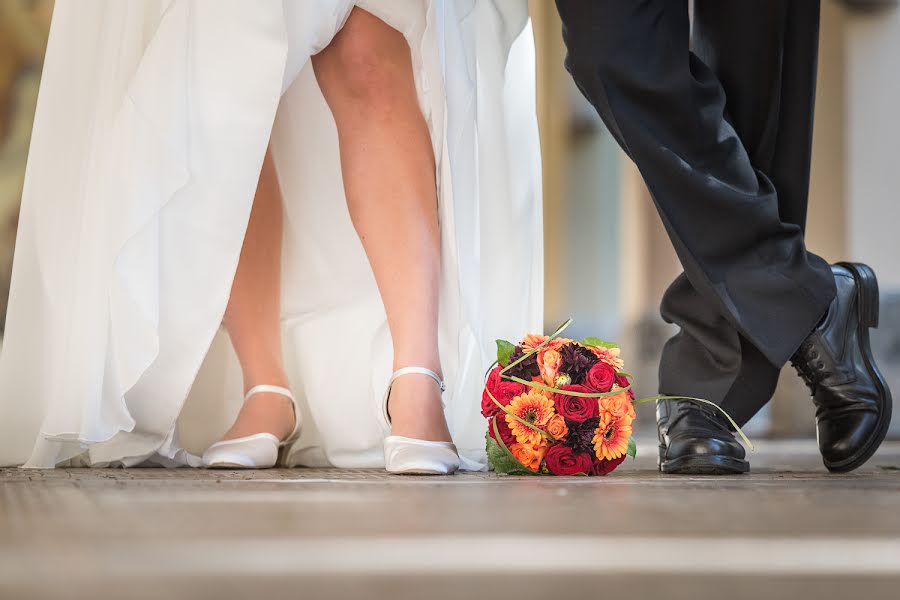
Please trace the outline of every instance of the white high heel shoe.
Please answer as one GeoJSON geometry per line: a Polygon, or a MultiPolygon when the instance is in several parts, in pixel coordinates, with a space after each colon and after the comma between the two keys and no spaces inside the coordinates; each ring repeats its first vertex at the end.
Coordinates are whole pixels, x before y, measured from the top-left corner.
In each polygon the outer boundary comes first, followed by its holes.
{"type": "Polygon", "coordinates": [[[282,387],[269,385],[257,385],[250,389],[244,397],[244,401],[258,393],[273,393],[280,394],[290,399],[294,410],[295,424],[293,431],[286,439],[280,440],[273,434],[265,432],[218,442],[208,448],[202,458],[204,466],[212,468],[261,469],[274,467],[286,458],[286,450],[299,436],[301,425],[301,415],[294,397],[290,390],[282,387]]]}
{"type": "MultiPolygon", "coordinates": [[[[452,442],[430,441],[400,436],[388,435],[384,441],[384,449],[385,467],[388,472],[399,474],[432,474],[437,475],[452,474],[459,468],[460,460],[456,447],[452,442]]],[[[440,387],[441,392],[445,392],[445,384],[435,372],[421,367],[405,367],[393,373],[383,401],[383,426],[390,432],[390,417],[388,413],[388,402],[392,385],[395,380],[404,375],[415,374],[425,375],[435,380],[440,387]]]]}

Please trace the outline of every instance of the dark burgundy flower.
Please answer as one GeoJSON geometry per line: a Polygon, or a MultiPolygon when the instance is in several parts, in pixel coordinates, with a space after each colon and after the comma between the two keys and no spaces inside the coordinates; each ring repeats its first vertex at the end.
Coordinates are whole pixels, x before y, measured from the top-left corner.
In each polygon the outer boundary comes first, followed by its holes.
{"type": "Polygon", "coordinates": [[[611,390],[613,385],[617,380],[615,370],[610,366],[605,363],[598,362],[589,371],[585,379],[584,385],[593,391],[606,393],[611,390]]]}
{"type": "Polygon", "coordinates": [[[597,398],[584,397],[569,395],[564,392],[571,391],[585,393],[591,393],[590,389],[582,385],[568,385],[563,387],[553,396],[556,412],[564,417],[567,421],[582,422],[593,417],[598,416],[599,410],[599,404],[597,398]]]}
{"type": "Polygon", "coordinates": [[[593,439],[600,420],[599,418],[591,418],[581,422],[568,422],[569,432],[564,442],[577,453],[585,453],[593,455],[594,451],[593,446],[593,439]]]}
{"type": "Polygon", "coordinates": [[[562,363],[558,373],[565,373],[569,375],[573,384],[579,385],[583,383],[587,374],[593,366],[600,361],[595,354],[586,348],[574,343],[570,343],[563,347],[561,351],[562,363]]]}
{"type": "MultiPolygon", "coordinates": [[[[524,360],[507,371],[505,375],[518,377],[527,381],[532,381],[534,377],[539,377],[541,373],[537,360],[537,353],[534,353],[524,360]]],[[[524,352],[521,348],[517,346],[512,354],[510,358],[510,364],[514,362],[523,356],[524,352]]]]}
{"type": "MultiPolygon", "coordinates": [[[[624,388],[630,385],[630,383],[627,378],[623,375],[616,375],[616,384],[623,388],[624,388]]],[[[635,395],[632,389],[628,389],[628,396],[633,400],[635,399],[635,395]]]]}
{"type": "Polygon", "coordinates": [[[612,460],[599,460],[594,456],[590,475],[597,476],[601,476],[606,475],[611,472],[621,464],[625,460],[626,454],[620,457],[612,460]]]}
{"type": "Polygon", "coordinates": [[[561,443],[550,445],[544,456],[544,461],[550,473],[554,475],[561,476],[574,475],[579,473],[590,474],[593,467],[591,455],[586,453],[574,453],[571,448],[561,443]]]}

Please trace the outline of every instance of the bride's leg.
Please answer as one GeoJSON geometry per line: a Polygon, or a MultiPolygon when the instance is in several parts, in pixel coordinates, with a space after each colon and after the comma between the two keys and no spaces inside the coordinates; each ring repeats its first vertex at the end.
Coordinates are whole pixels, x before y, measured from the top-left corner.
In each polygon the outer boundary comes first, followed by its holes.
{"type": "MultiPolygon", "coordinates": [[[[350,214],[372,266],[385,307],[394,347],[394,367],[421,366],[441,373],[437,342],[438,290],[440,271],[440,252],[434,158],[429,130],[419,107],[414,82],[410,50],[403,35],[369,13],[355,7],[346,24],[327,48],[312,59],[316,77],[334,116],[338,129],[343,179],[350,214]]],[[[450,437],[440,404],[440,393],[434,381],[426,377],[406,376],[396,381],[389,400],[393,434],[421,439],[450,441],[450,437]]]]}
{"type": "MultiPolygon", "coordinates": [[[[280,328],[280,300],[282,225],[283,218],[281,194],[271,154],[267,152],[262,169],[224,321],[242,368],[245,391],[256,385],[265,384],[287,387],[288,383],[283,364],[280,328]]],[[[290,400],[278,394],[260,393],[253,396],[245,402],[235,423],[222,439],[229,439],[268,431],[283,440],[292,432],[294,422],[293,409],[290,400]]]]}

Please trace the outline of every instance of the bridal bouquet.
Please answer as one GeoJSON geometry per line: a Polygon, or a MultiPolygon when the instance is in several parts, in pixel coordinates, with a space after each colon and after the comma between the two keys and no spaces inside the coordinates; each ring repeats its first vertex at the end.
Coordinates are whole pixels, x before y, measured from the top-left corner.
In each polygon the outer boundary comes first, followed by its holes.
{"type": "MultiPolygon", "coordinates": [[[[605,475],[613,471],[628,456],[636,456],[636,446],[632,437],[635,404],[683,397],[659,396],[635,400],[629,374],[623,371],[624,365],[618,345],[595,338],[586,338],[580,342],[558,336],[570,323],[569,319],[552,336],[527,334],[517,346],[502,339],[497,341],[498,354],[497,363],[489,372],[482,396],[482,414],[489,420],[486,439],[488,460],[494,471],[503,474],[583,475],[590,476],[605,475]]],[[[701,399],[687,398],[708,404],[712,403],[701,399]]]]}

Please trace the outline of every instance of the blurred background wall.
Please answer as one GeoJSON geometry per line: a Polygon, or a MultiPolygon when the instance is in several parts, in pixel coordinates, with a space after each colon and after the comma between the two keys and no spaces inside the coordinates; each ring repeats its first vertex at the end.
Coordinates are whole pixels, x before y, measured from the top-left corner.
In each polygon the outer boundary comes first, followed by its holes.
{"type": "MultiPolygon", "coordinates": [[[[673,331],[659,318],[658,305],[663,292],[680,269],[640,177],[571,82],[563,67],[564,51],[554,1],[529,0],[537,45],[540,123],[544,158],[546,256],[546,329],[551,329],[570,316],[575,318],[572,335],[596,335],[621,342],[642,396],[655,394],[660,346],[673,331]]],[[[900,217],[900,114],[900,10],[892,0],[823,0],[818,94],[807,245],[830,261],[846,259],[868,262],[879,272],[883,297],[881,325],[874,339],[880,364],[896,390],[900,390],[900,235],[895,231],[900,217]]],[[[44,49],[52,10],[52,0],[0,0],[0,316],[5,312],[18,209],[44,49]]],[[[783,376],[774,402],[752,423],[755,435],[793,436],[813,434],[813,410],[802,383],[790,372],[783,376]]],[[[641,418],[649,426],[653,409],[644,406],[641,418]]],[[[900,436],[900,419],[895,419],[893,433],[900,436]]]]}

